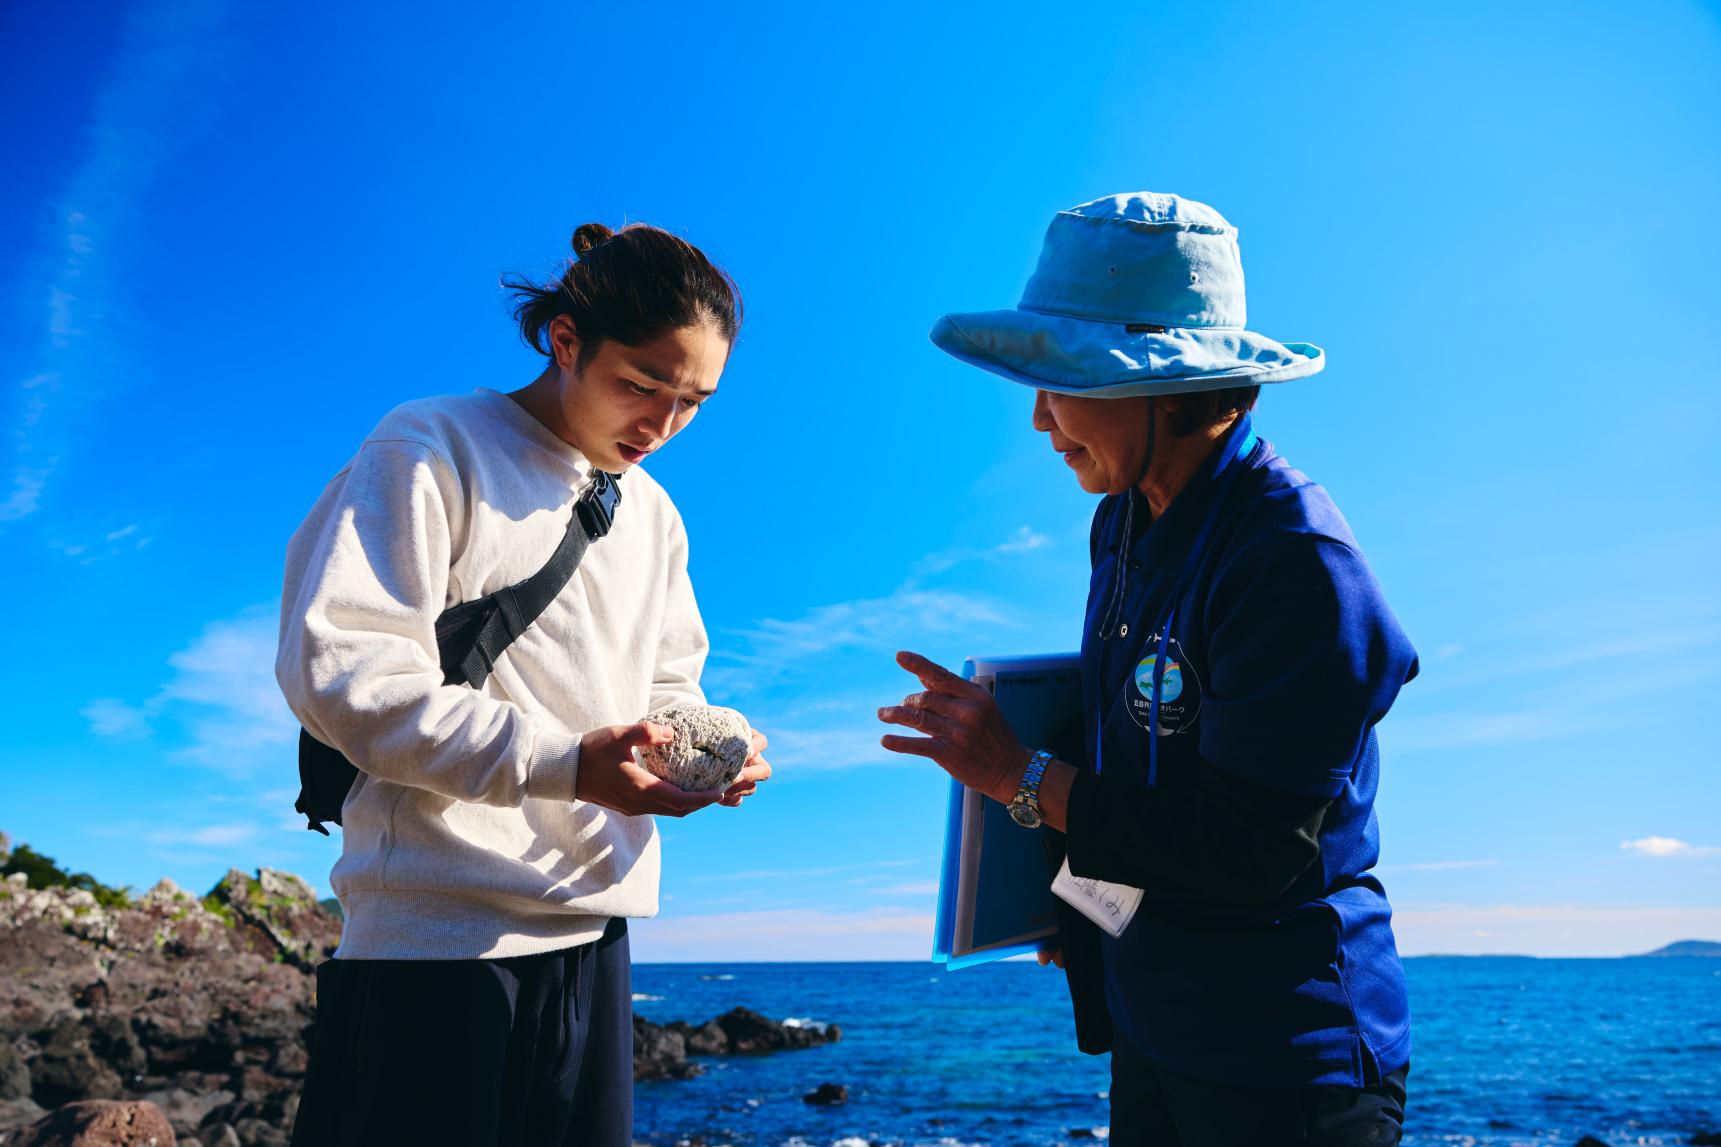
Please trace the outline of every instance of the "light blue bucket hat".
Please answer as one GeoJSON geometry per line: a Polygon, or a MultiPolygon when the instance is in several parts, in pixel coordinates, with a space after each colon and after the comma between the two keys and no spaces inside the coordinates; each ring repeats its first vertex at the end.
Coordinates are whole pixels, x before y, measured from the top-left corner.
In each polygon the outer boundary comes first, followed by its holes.
{"type": "Polygon", "coordinates": [[[1246,330],[1245,292],[1236,229],[1208,205],[1169,194],[1140,192],[1103,198],[1060,212],[1050,223],[1037,267],[1016,309],[944,315],[932,328],[931,339],[938,347],[960,360],[1037,389],[1104,398],[1185,393],[1288,381],[1315,374],[1326,365],[1322,349],[1307,343],[1281,343],[1246,330]]]}

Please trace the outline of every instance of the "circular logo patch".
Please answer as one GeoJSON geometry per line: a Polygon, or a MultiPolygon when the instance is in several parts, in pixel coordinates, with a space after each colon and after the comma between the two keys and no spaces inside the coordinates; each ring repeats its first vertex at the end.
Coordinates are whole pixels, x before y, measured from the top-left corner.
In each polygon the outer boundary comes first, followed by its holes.
{"type": "MultiPolygon", "coordinates": [[[[1176,661],[1169,658],[1161,679],[1161,703],[1176,701],[1182,693],[1182,666],[1176,661]]],[[[1151,698],[1155,670],[1159,660],[1157,654],[1151,654],[1138,663],[1135,676],[1137,690],[1145,697],[1151,698]]]]}
{"type": "MultiPolygon", "coordinates": [[[[1202,684],[1198,673],[1188,659],[1180,642],[1174,636],[1167,642],[1165,665],[1160,674],[1160,697],[1157,732],[1160,736],[1180,733],[1193,726],[1199,715],[1202,702],[1202,684]]],[[[1161,638],[1156,633],[1146,640],[1133,676],[1133,689],[1126,706],[1133,720],[1145,730],[1153,726],[1152,680],[1160,661],[1158,650],[1161,638]]]]}

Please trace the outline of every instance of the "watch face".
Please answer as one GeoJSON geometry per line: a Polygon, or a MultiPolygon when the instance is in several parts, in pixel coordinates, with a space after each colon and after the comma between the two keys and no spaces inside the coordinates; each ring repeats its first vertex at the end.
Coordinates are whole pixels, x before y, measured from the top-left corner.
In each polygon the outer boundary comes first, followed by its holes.
{"type": "Polygon", "coordinates": [[[1018,801],[1008,806],[1009,813],[1013,820],[1019,825],[1026,828],[1037,828],[1041,823],[1042,819],[1038,809],[1026,802],[1018,801]]]}

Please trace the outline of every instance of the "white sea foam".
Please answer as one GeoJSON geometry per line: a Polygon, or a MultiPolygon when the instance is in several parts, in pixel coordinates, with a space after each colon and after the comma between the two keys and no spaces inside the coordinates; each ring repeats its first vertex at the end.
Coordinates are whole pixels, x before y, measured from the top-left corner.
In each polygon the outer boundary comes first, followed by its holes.
{"type": "Polygon", "coordinates": [[[644,993],[636,992],[631,995],[634,1002],[657,1002],[663,1000],[662,996],[648,994],[644,993]]]}
{"type": "Polygon", "coordinates": [[[789,1017],[781,1021],[783,1027],[805,1029],[816,1031],[822,1034],[828,1029],[829,1023],[817,1021],[804,1017],[789,1017]]]}

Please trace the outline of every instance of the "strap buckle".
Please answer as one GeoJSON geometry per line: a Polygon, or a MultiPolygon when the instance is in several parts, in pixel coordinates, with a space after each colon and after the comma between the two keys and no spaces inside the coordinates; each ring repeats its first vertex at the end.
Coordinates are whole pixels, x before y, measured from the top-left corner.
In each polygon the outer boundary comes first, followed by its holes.
{"type": "Polygon", "coordinates": [[[600,470],[595,472],[592,484],[576,505],[576,512],[585,531],[593,539],[605,536],[611,527],[621,498],[618,476],[600,470]]]}

